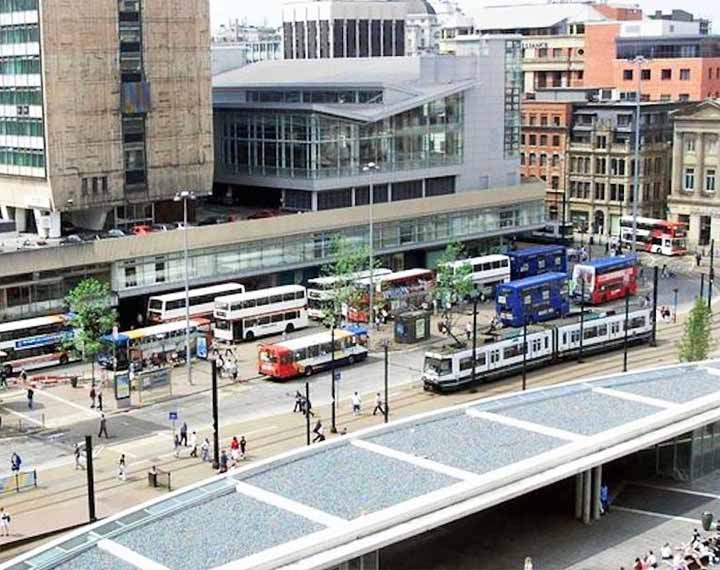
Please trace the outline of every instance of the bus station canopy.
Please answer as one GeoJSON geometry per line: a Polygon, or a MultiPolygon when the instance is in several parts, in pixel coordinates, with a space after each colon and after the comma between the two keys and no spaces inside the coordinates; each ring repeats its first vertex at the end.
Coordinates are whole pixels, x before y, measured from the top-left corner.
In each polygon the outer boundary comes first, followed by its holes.
{"type": "Polygon", "coordinates": [[[72,533],[0,567],[0,570],[93,570],[97,568],[172,570],[313,570],[326,569],[416,535],[720,420],[720,362],[705,362],[608,376],[474,401],[359,432],[258,462],[159,498],[72,533]]]}

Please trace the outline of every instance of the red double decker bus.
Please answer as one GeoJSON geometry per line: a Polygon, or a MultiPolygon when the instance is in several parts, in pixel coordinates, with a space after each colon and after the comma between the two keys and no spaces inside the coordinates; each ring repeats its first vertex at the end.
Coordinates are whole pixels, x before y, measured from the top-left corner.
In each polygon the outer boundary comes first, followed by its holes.
{"type": "Polygon", "coordinates": [[[575,298],[596,305],[637,294],[638,286],[637,280],[639,273],[636,256],[629,255],[597,259],[583,264],[577,264],[574,268],[571,286],[571,295],[575,298]]]}
{"type": "MultiPolygon", "coordinates": [[[[650,253],[654,253],[669,256],[686,255],[688,246],[686,242],[687,232],[685,225],[678,222],[657,219],[638,217],[636,229],[638,248],[650,253]]],[[[633,244],[633,216],[625,216],[620,220],[621,241],[625,244],[633,244]]]]}

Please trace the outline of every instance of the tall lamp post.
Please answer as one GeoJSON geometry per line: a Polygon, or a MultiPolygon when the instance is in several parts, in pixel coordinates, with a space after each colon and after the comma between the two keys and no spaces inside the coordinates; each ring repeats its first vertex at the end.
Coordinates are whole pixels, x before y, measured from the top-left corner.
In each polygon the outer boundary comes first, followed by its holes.
{"type": "Polygon", "coordinates": [[[637,83],[635,101],[635,109],[636,107],[635,119],[634,163],[635,162],[633,187],[632,196],[632,215],[633,219],[632,228],[632,253],[636,254],[637,228],[639,187],[640,181],[640,145],[641,127],[640,129],[641,113],[642,83],[642,68],[648,61],[644,56],[637,56],[631,61],[637,67],[637,83]]]}
{"type": "MultiPolygon", "coordinates": [[[[368,326],[369,330],[373,326],[375,317],[374,312],[374,184],[371,177],[369,188],[369,278],[369,297],[368,320],[368,326]]],[[[373,162],[370,162],[363,167],[362,171],[369,175],[380,171],[380,166],[373,162]]]]}
{"type": "Polygon", "coordinates": [[[190,314],[189,291],[189,255],[188,232],[188,202],[196,200],[196,196],[194,192],[190,191],[182,191],[175,194],[174,201],[183,203],[183,232],[184,254],[184,275],[185,297],[186,353],[186,359],[187,381],[192,386],[191,342],[190,335],[190,314]]]}

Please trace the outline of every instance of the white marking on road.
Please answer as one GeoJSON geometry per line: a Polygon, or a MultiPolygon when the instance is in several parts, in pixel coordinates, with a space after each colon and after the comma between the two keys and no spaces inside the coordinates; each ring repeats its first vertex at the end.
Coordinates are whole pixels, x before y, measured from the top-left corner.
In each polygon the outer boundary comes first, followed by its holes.
{"type": "Polygon", "coordinates": [[[471,472],[450,466],[422,457],[417,456],[359,439],[353,439],[351,443],[355,446],[377,454],[412,464],[421,468],[443,474],[464,481],[475,481],[479,479],[479,476],[471,472]]]}
{"type": "Polygon", "coordinates": [[[44,427],[42,421],[39,421],[27,415],[8,408],[4,408],[6,412],[7,412],[39,426],[44,427]]]}
{"type": "Polygon", "coordinates": [[[635,514],[676,521],[685,522],[695,525],[700,525],[701,521],[696,519],[660,513],[618,506],[613,505],[611,508],[612,511],[617,511],[635,514]]]}
{"type": "Polygon", "coordinates": [[[609,388],[596,387],[592,389],[592,392],[616,398],[661,408],[668,409],[677,406],[678,404],[664,400],[643,396],[609,388]]]}
{"type": "Polygon", "coordinates": [[[657,485],[649,483],[635,482],[631,482],[630,485],[666,491],[703,497],[714,499],[720,499],[720,495],[697,491],[686,489],[677,488],[669,486],[657,485]]]}
{"type": "Polygon", "coordinates": [[[49,398],[71,407],[75,408],[82,411],[85,415],[89,415],[94,418],[99,418],[101,414],[100,412],[81,405],[56,395],[51,393],[45,389],[38,389],[35,391],[49,398]]]}
{"type": "Polygon", "coordinates": [[[472,408],[468,408],[465,413],[469,416],[525,430],[572,442],[586,440],[587,436],[580,434],[559,429],[535,423],[497,414],[479,411],[472,408]]]}
{"type": "Polygon", "coordinates": [[[147,558],[140,554],[112,540],[104,539],[97,543],[98,548],[134,566],[140,570],[169,570],[166,566],[147,558]]]}
{"type": "Polygon", "coordinates": [[[236,491],[239,493],[278,508],[298,515],[328,527],[335,527],[339,525],[346,524],[346,520],[276,494],[248,484],[243,482],[236,483],[236,491]]]}

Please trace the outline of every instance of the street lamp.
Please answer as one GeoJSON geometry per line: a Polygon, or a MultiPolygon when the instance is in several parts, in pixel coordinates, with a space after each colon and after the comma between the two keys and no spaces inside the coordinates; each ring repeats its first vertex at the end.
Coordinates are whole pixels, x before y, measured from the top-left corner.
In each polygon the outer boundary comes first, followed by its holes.
{"type": "Polygon", "coordinates": [[[189,256],[188,233],[188,202],[196,200],[196,196],[194,192],[190,191],[181,191],[176,193],[174,201],[183,203],[183,214],[184,258],[184,274],[185,296],[185,314],[186,336],[186,358],[187,380],[188,384],[192,385],[191,349],[190,330],[190,313],[189,290],[189,256]]]}
{"type": "Polygon", "coordinates": [[[636,254],[637,228],[639,187],[640,181],[640,135],[641,131],[640,127],[641,113],[642,81],[642,68],[648,61],[644,56],[637,56],[630,62],[637,66],[637,82],[635,102],[636,109],[635,124],[634,159],[635,163],[633,188],[632,197],[632,215],[633,219],[632,230],[632,253],[636,254]]]}
{"type": "MultiPolygon", "coordinates": [[[[370,280],[369,293],[368,327],[371,328],[374,322],[374,185],[371,177],[369,185],[369,282],[370,280]]],[[[363,173],[370,174],[380,171],[380,166],[371,161],[362,168],[363,173]]]]}

